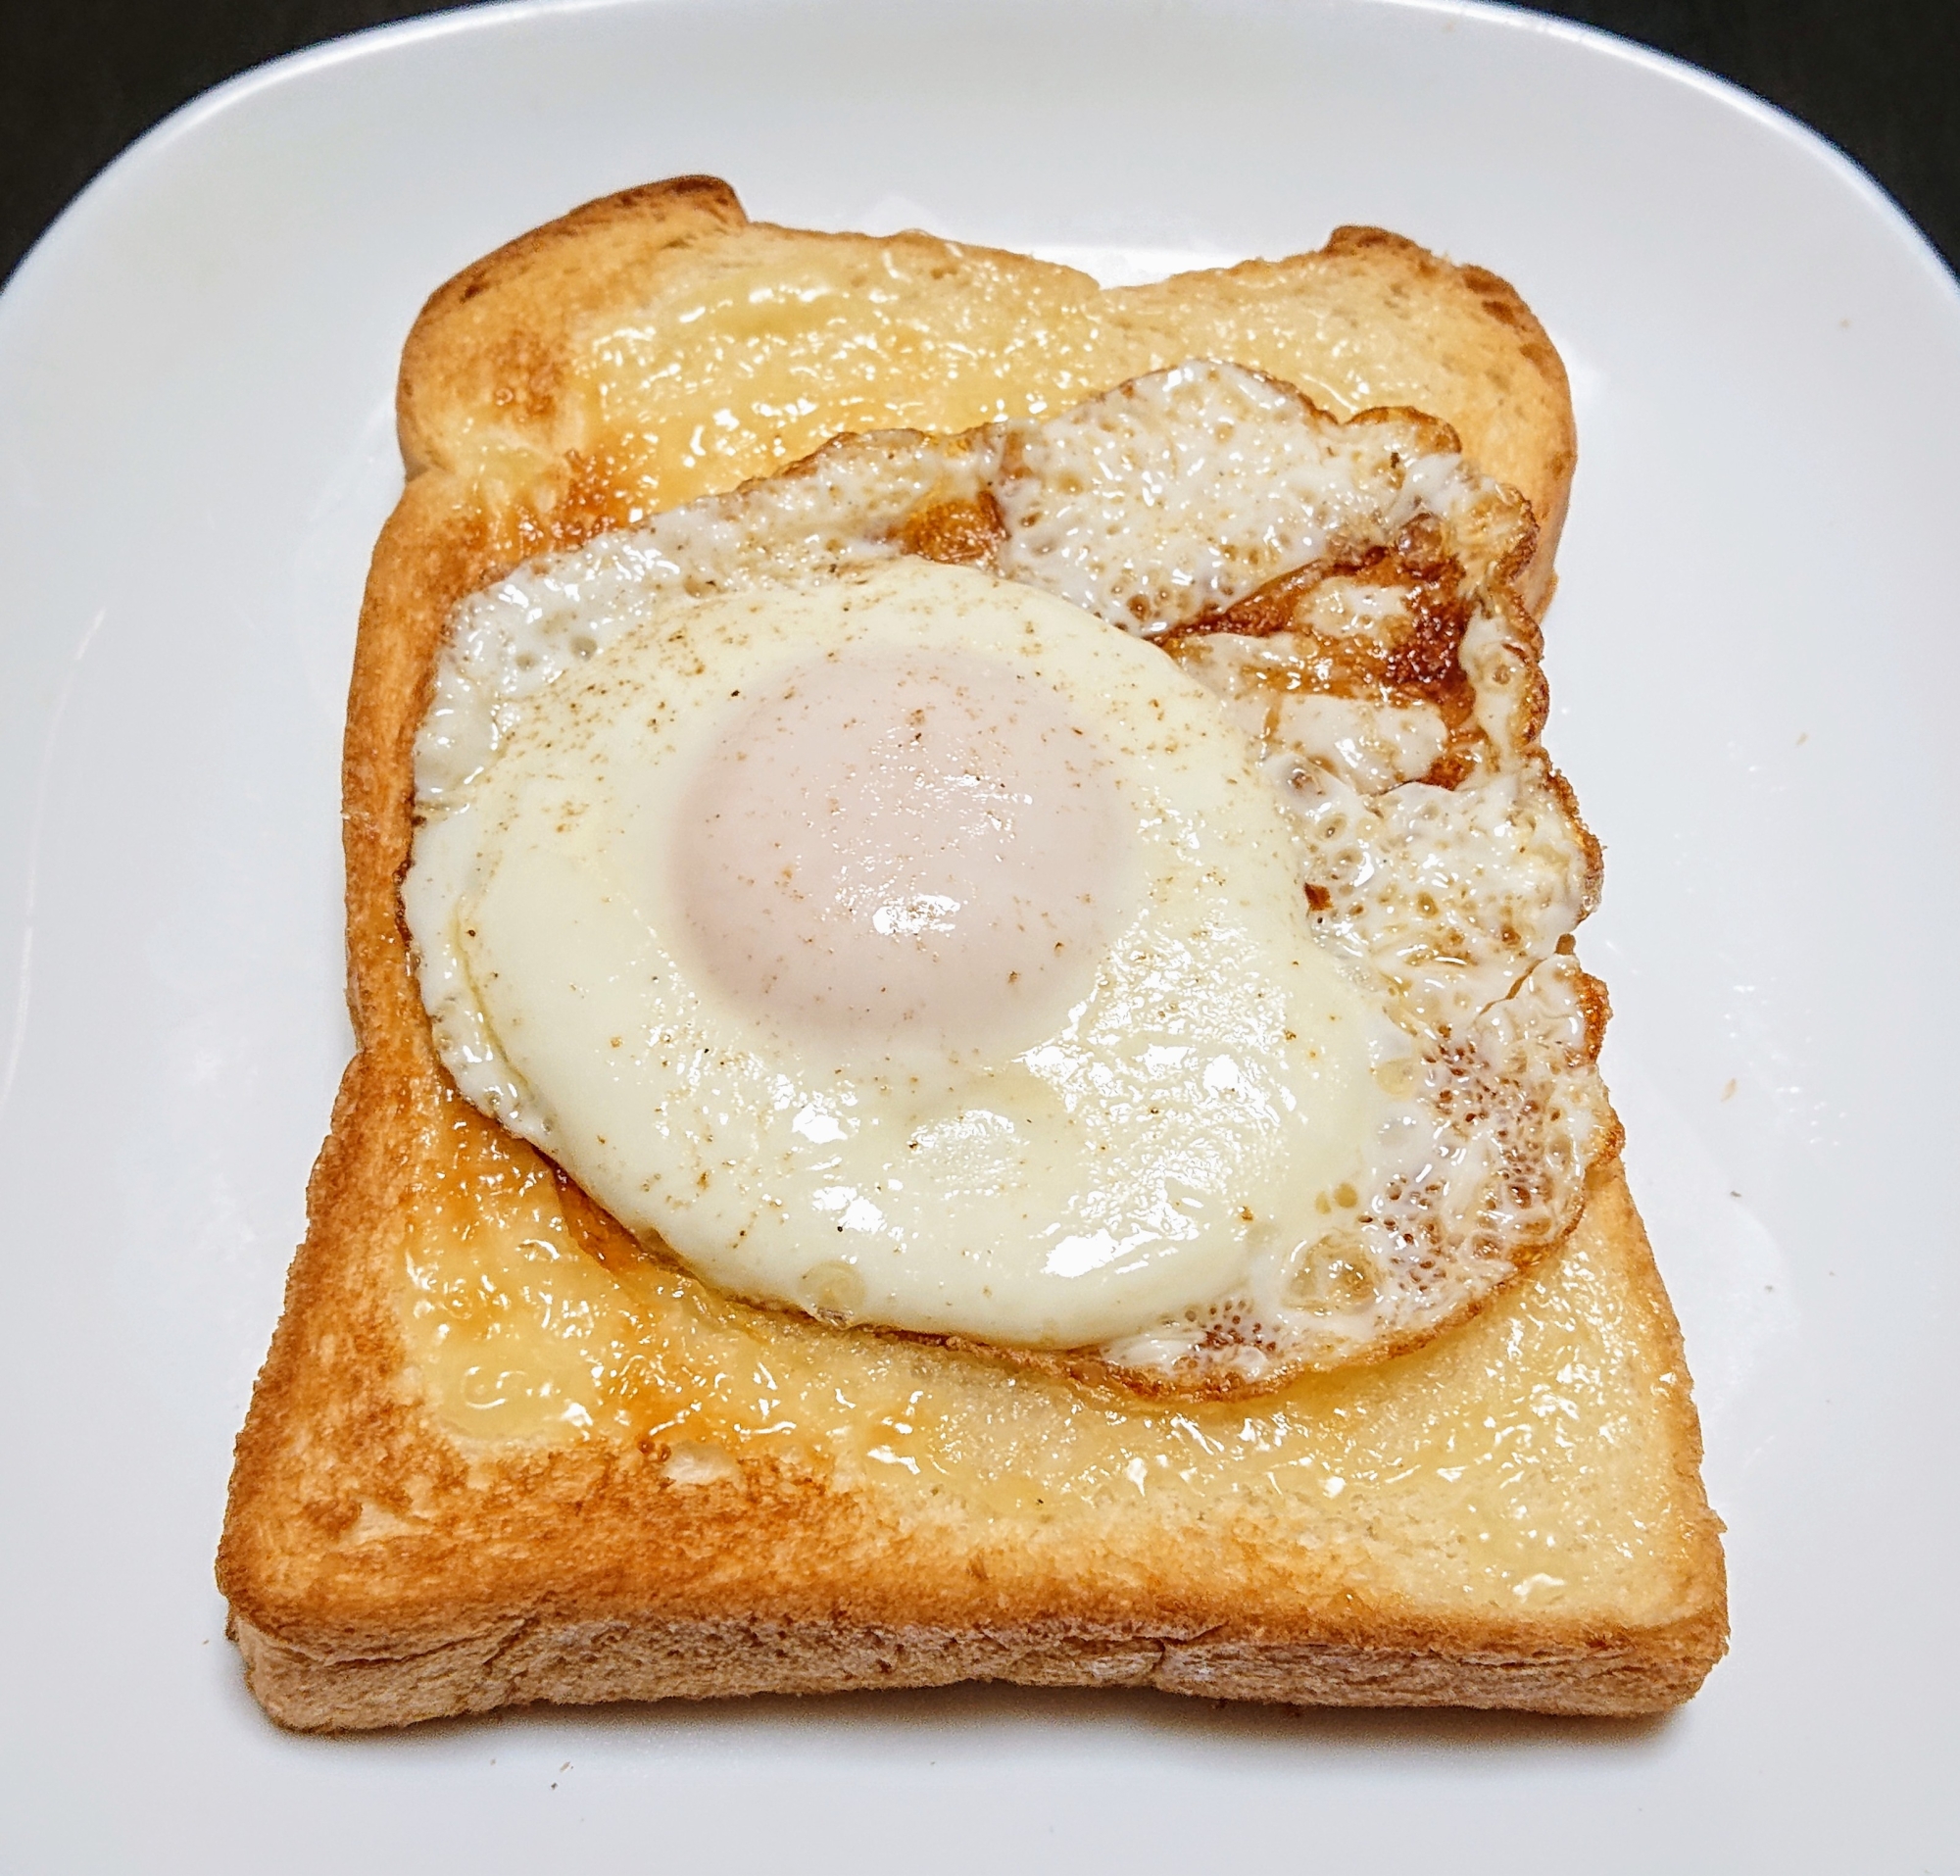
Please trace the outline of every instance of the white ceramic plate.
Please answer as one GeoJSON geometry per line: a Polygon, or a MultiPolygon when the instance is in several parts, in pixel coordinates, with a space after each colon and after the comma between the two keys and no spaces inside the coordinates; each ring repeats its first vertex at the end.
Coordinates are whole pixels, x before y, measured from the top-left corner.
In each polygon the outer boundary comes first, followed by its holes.
{"type": "Polygon", "coordinates": [[[673,4],[474,11],[315,52],[233,84],[165,124],[88,190],[0,300],[0,1252],[5,1288],[5,1718],[0,1860],[24,1868],[543,1868],[591,1857],[713,1868],[1337,1867],[1548,1870],[1954,1868],[1955,1292],[1955,702],[1960,696],[1952,483],[1960,386],[1960,292],[1873,185],[1806,131],[1721,85],[1616,43],[1511,12],[1381,4],[673,4]],[[1573,369],[1585,453],[1549,632],[1554,749],[1609,849],[1609,894],[1584,944],[1618,1005],[1607,1065],[1630,1129],[1629,1167],[1686,1327],[1733,1568],[1735,1653],[1687,1711],[1656,1725],[1222,1709],[1164,1697],[999,1690],[514,1717],[344,1743],[280,1736],[244,1696],[210,1573],[232,1438],[270,1333],[348,1031],[339,1002],[336,745],[365,556],[399,484],[389,407],[397,348],[423,295],[462,263],[585,197],[683,170],[728,175],[756,214],[795,223],[932,228],[1077,257],[1109,275],[1316,245],[1335,222],[1376,222],[1505,273],[1543,315],[1573,369]]]}

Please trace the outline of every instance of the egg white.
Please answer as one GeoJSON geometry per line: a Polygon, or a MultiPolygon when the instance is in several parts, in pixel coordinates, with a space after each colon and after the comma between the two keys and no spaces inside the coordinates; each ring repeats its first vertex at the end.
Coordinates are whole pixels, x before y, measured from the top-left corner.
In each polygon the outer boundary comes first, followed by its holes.
{"type": "Polygon", "coordinates": [[[1217,700],[1156,651],[1057,598],[971,569],[902,560],[829,579],[668,602],[536,698],[464,795],[422,828],[403,894],[440,1041],[454,1063],[502,1065],[491,1111],[554,1155],[613,1214],[735,1293],[891,1327],[1055,1349],[1102,1342],[1219,1297],[1335,1188],[1361,1186],[1396,1110],[1371,1073],[1376,1061],[1409,1051],[1312,936],[1287,815],[1217,700]],[[757,713],[839,671],[864,680],[902,661],[1006,672],[1071,722],[1115,812],[1096,859],[1108,884],[1099,947],[1044,1004],[987,1003],[982,1020],[936,1021],[942,1006],[965,1012],[976,960],[940,957],[929,919],[889,954],[920,983],[918,1022],[776,1002],[726,966],[699,930],[701,778],[749,747],[757,713]]]}

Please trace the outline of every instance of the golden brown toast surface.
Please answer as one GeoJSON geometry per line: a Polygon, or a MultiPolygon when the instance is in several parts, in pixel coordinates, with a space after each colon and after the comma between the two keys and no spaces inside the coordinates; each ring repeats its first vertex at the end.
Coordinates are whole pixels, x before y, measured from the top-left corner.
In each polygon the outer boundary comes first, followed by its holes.
{"type": "Polygon", "coordinates": [[[956,1351],[791,1319],[732,1302],[647,1259],[537,1155],[461,1103],[436,1063],[396,903],[412,833],[412,751],[435,650],[454,603],[526,556],[783,466],[845,427],[956,429],[999,415],[1042,412],[1187,356],[1219,356],[1284,376],[1338,410],[1406,402],[1448,420],[1484,466],[1527,494],[1543,524],[1532,588],[1543,603],[1574,456],[1563,371],[1533,319],[1504,284],[1374,231],[1344,230],[1321,254],[1108,294],[1073,272],[917,237],[816,236],[749,225],[724,186],[691,179],[595,203],[467,270],[433,298],[406,347],[399,410],[410,481],[376,550],[358,644],[345,763],[350,990],[359,1045],[309,1197],[310,1229],[240,1447],[220,1567],[256,1692],[277,1718],[302,1727],[383,1724],[520,1701],[923,1683],[978,1674],[1038,1681],[1135,1681],[1250,1697],[1648,1711],[1690,1694],[1723,1646],[1723,1575],[1676,1329],[1616,1165],[1602,1173],[1571,1244],[1475,1320],[1397,1361],[1303,1382],[1254,1407],[1151,1410],[956,1351]]]}
{"type": "Polygon", "coordinates": [[[750,224],[723,183],[689,177],[592,203],[467,269],[431,298],[406,347],[398,414],[409,472],[438,466],[489,489],[515,514],[525,551],[564,542],[788,466],[842,431],[907,427],[949,434],[1003,417],[1043,416],[1135,376],[1202,356],[1246,365],[1290,382],[1340,418],[1370,407],[1408,406],[1450,422],[1474,462],[1530,501],[1541,531],[1524,597],[1543,613],[1577,455],[1564,367],[1537,320],[1508,284],[1479,268],[1458,268],[1383,229],[1342,227],[1315,253],[1110,291],[1071,269],[913,233],[880,239],[750,224]]]}

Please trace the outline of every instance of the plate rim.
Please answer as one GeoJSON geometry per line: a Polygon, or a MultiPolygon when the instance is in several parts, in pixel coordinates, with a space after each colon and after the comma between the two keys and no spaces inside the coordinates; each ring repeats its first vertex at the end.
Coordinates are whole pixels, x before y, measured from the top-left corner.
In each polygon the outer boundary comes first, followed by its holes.
{"type": "MultiPolygon", "coordinates": [[[[31,272],[36,282],[59,236],[65,244],[77,213],[91,214],[97,197],[124,184],[131,171],[166,160],[172,145],[197,133],[206,123],[254,97],[332,68],[389,54],[394,48],[499,30],[533,20],[697,7],[700,0],[480,0],[428,14],[366,27],[272,58],[223,79],[175,108],[119,152],[84,184],[27,249],[0,289],[0,346],[6,343],[6,312],[31,272]]],[[[1859,195],[1904,235],[1960,314],[1960,275],[1879,179],[1828,136],[1782,106],[1710,70],[1603,27],[1497,0],[1310,0],[1321,12],[1380,11],[1467,20],[1568,43],[1700,93],[1793,144],[1859,195]]],[[[852,0],[724,0],[724,10],[803,12],[812,5],[848,6],[852,0]]],[[[1174,0],[1190,14],[1255,10],[1244,0],[1174,0]]],[[[987,13],[987,0],[912,0],[942,13],[987,13]]],[[[1121,13],[1126,0],[1064,0],[1074,7],[1121,13]]]]}

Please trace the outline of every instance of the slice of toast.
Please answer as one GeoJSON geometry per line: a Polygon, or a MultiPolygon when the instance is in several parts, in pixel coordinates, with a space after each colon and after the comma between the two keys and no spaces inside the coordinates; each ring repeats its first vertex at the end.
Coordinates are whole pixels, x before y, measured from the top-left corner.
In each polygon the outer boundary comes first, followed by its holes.
{"type": "Polygon", "coordinates": [[[434,296],[407,344],[399,404],[409,483],[375,552],[357,649],[345,764],[350,997],[359,1043],[309,1195],[309,1231],[239,1447],[218,1571],[253,1690],[274,1719],[306,1729],[382,1726],[507,1703],[931,1684],[976,1676],[1054,1684],[1144,1683],[1223,1697],[1633,1714],[1687,1699],[1725,1646],[1724,1575],[1678,1333],[1616,1162],[1596,1172],[1573,1238],[1477,1317],[1396,1360],[1313,1377],[1255,1403],[1142,1405],[936,1344],[837,1328],[736,1303],[651,1259],[542,1157],[464,1105],[436,1062],[397,902],[412,834],[412,752],[436,649],[455,602],[527,557],[786,465],[844,428],[959,429],[1002,415],[1039,414],[1189,356],[1219,356],[1289,379],[1338,411],[1403,402],[1451,421],[1474,457],[1529,497],[1542,525],[1528,589],[1543,607],[1575,454],[1557,355],[1510,288],[1375,230],[1342,230],[1320,253],[1111,293],[1070,271],[908,234],[884,241],[750,225],[725,185],[688,178],[594,203],[470,268],[434,296]]]}

